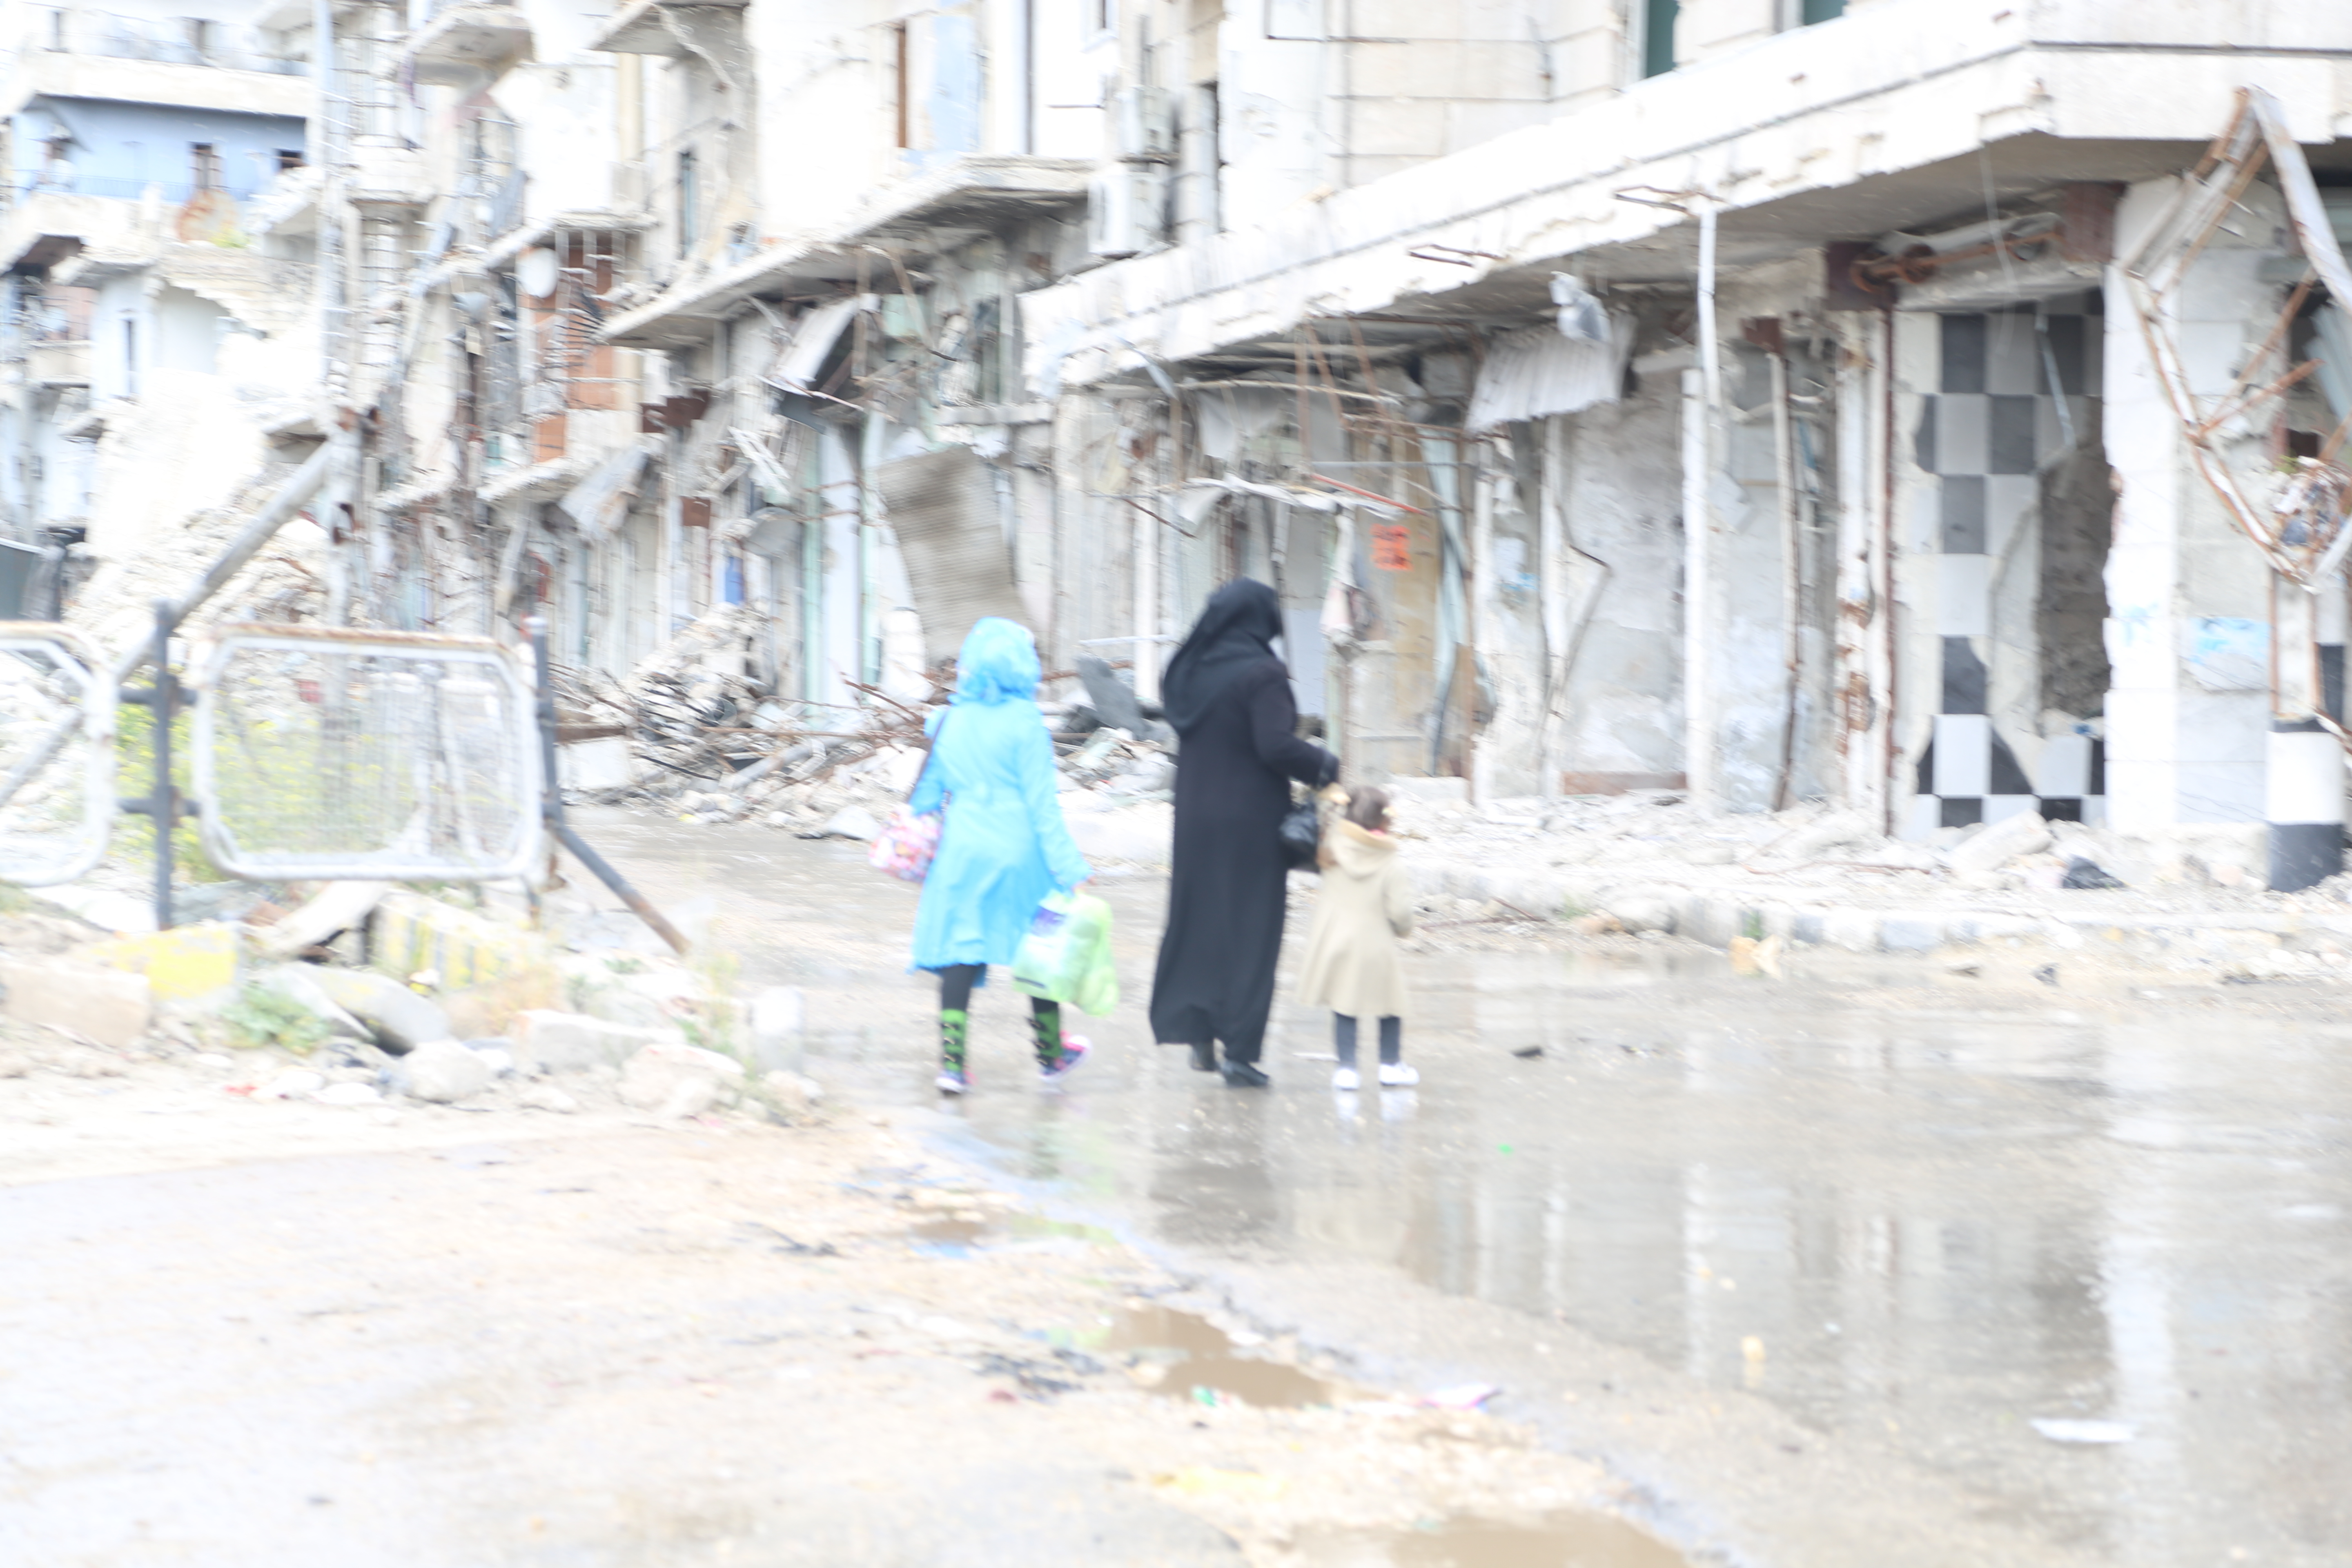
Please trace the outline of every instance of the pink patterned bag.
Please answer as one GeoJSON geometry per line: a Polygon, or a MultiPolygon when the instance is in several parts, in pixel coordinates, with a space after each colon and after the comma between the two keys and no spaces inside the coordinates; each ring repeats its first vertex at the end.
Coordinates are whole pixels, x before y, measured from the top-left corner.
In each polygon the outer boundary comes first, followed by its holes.
{"type": "Polygon", "coordinates": [[[903,880],[918,882],[923,881],[939,846],[942,819],[940,814],[915,815],[905,803],[894,807],[885,826],[869,844],[868,863],[877,869],[903,880]]]}
{"type": "MultiPolygon", "coordinates": [[[[882,830],[869,842],[868,865],[898,879],[918,882],[924,881],[940,843],[943,822],[942,813],[915,814],[909,804],[929,765],[929,753],[937,740],[936,734],[927,742],[925,762],[908,793],[908,801],[894,806],[882,830]]],[[[945,721],[942,717],[939,730],[943,733],[945,721]]]]}

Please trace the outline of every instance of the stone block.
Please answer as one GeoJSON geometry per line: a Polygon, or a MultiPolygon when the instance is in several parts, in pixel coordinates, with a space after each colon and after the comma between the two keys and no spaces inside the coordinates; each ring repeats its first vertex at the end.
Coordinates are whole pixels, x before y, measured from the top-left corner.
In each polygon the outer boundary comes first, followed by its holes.
{"type": "Polygon", "coordinates": [[[527,1010],[518,1016],[511,1036],[517,1062],[523,1070],[537,1073],[582,1070],[600,1065],[620,1067],[639,1051],[654,1044],[683,1044],[683,1036],[677,1030],[646,1028],[612,1023],[583,1015],[549,1010],[527,1010]]]}
{"type": "Polygon", "coordinates": [[[625,788],[634,781],[638,768],[625,737],[607,736],[562,746],[558,752],[558,763],[562,784],[567,789],[597,790],[625,788]]]}
{"type": "Polygon", "coordinates": [[[236,928],[216,921],[90,944],[79,956],[111,968],[146,976],[152,1001],[204,1005],[226,1000],[235,993],[240,966],[236,928]]]}
{"type": "Polygon", "coordinates": [[[435,1103],[451,1103],[478,1094],[493,1077],[493,1064],[484,1056],[454,1040],[428,1041],[408,1054],[396,1068],[396,1080],[410,1098],[435,1103]]]}
{"type": "Polygon", "coordinates": [[[1873,952],[1880,950],[1882,921],[1875,912],[1864,910],[1840,909],[1828,911],[1820,917],[1822,942],[1854,952],[1873,952]]]}
{"type": "Polygon", "coordinates": [[[1601,912],[1613,917],[1626,931],[1637,934],[1647,931],[1671,932],[1675,929],[1674,907],[1664,899],[1637,895],[1612,900],[1601,912]]]}
{"type": "Polygon", "coordinates": [[[152,991],[146,975],[56,958],[28,961],[0,958],[0,1013],[18,1023],[64,1028],[103,1046],[121,1048],[135,1043],[145,1032],[152,1017],[152,991]]]}
{"type": "Polygon", "coordinates": [[[796,987],[778,986],[766,988],[752,998],[749,1010],[749,1034],[753,1056],[762,1068],[782,1068],[798,1051],[806,1023],[803,994],[796,987]]]}
{"type": "Polygon", "coordinates": [[[725,1099],[739,1095],[746,1075],[740,1063],[730,1058],[679,1043],[656,1043],[641,1047],[625,1063],[617,1093],[625,1104],[670,1119],[698,1115],[725,1099]]]}
{"type": "Polygon", "coordinates": [[[1879,943],[1889,952],[1926,952],[1940,945],[1945,939],[1945,926],[1941,919],[1919,916],[1889,916],[1879,921],[1879,943]]]}
{"type": "Polygon", "coordinates": [[[452,1037],[454,1031],[447,1013],[436,1002],[413,991],[394,979],[373,972],[315,966],[311,973],[329,999],[367,1026],[380,1047],[397,1055],[426,1043],[452,1037]]]}

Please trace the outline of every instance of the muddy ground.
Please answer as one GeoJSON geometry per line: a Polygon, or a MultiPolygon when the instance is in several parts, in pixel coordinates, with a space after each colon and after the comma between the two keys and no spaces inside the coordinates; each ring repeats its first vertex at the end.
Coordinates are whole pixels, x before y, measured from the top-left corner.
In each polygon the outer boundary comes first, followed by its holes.
{"type": "Polygon", "coordinates": [[[803,986],[811,1027],[795,1061],[832,1090],[823,1115],[782,1127],[743,1114],[659,1126],[578,1079],[572,1112],[525,1109],[513,1085],[465,1107],[337,1108],[226,1093],[269,1074],[252,1058],[100,1061],[61,1051],[0,1084],[0,1561],[37,1563],[1255,1563],[2320,1564],[2352,1553],[2352,1219],[2342,984],[2189,984],[2021,947],[1885,959],[1801,954],[1780,981],[1738,977],[1710,951],[1442,911],[1412,956],[1418,1091],[1335,1095],[1322,1019],[1281,1008],[1265,1094],[1230,1091],[1145,1039],[1140,1019],[1162,883],[1108,876],[1129,997],[1066,1089],[1034,1083],[1014,999],[992,986],[976,1008],[976,1095],[944,1107],[929,1091],[929,993],[901,968],[913,891],[865,870],[856,847],[583,812],[594,840],[739,963],[740,984],[803,986]]]}

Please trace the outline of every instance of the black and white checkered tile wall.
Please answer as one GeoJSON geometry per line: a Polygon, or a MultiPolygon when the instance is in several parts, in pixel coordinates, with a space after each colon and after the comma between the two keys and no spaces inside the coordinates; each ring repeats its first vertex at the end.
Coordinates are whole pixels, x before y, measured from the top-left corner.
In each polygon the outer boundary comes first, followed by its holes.
{"type": "Polygon", "coordinates": [[[2051,820],[2102,821],[2105,814],[2104,742],[2089,734],[2069,733],[2042,739],[2032,779],[1988,710],[1995,578],[2013,532],[2035,507],[2039,468],[2065,448],[2067,430],[2084,428],[2091,400],[2098,398],[2103,319],[2095,293],[2002,312],[1940,315],[1938,392],[1925,399],[1916,436],[1918,466],[1933,475],[1937,581],[1935,595],[1941,653],[1940,696],[1930,742],[1918,760],[1916,793],[1906,825],[1912,837],[1925,838],[1939,827],[1997,820],[2032,808],[2051,820]],[[2053,381],[2071,402],[2063,419],[2053,381]]]}

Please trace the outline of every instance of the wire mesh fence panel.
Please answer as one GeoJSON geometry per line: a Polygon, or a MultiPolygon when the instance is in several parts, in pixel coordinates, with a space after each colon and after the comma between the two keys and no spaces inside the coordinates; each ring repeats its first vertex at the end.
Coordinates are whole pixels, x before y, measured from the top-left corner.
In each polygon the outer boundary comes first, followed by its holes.
{"type": "Polygon", "coordinates": [[[94,868],[104,856],[114,812],[114,685],[94,647],[54,624],[0,622],[0,777],[16,784],[0,808],[0,881],[20,886],[48,886],[74,880],[94,868]]]}
{"type": "Polygon", "coordinates": [[[539,851],[541,809],[540,752],[533,694],[508,654],[483,639],[382,633],[278,632],[246,627],[226,631],[204,669],[196,711],[193,775],[205,850],[230,875],[261,879],[341,878],[481,880],[524,875],[539,851]]]}

